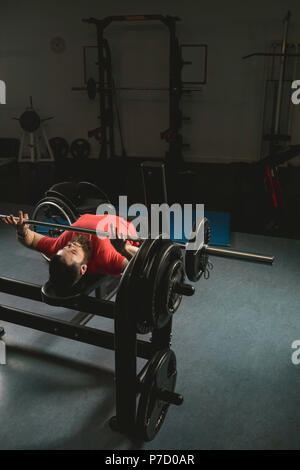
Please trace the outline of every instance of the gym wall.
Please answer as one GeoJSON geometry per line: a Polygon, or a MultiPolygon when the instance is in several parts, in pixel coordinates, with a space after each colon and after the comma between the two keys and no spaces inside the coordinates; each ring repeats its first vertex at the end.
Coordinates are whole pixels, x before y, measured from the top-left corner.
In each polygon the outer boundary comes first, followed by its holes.
{"type": "MultiPolygon", "coordinates": [[[[201,2],[193,0],[138,1],[64,0],[28,0],[24,2],[12,0],[1,6],[0,23],[0,78],[7,83],[7,104],[0,107],[1,137],[16,137],[21,133],[18,123],[10,118],[21,114],[29,102],[29,95],[33,96],[34,104],[41,117],[55,116],[54,120],[47,122],[48,137],[63,136],[70,142],[77,137],[87,138],[87,131],[97,127],[98,103],[89,100],[85,92],[72,92],[71,87],[83,84],[82,45],[95,45],[96,30],[93,26],[82,23],[80,19],[92,16],[100,18],[118,14],[167,14],[182,17],[182,22],[178,23],[178,36],[181,43],[207,43],[209,48],[208,65],[208,84],[203,86],[203,91],[183,99],[183,112],[193,119],[183,129],[184,141],[191,144],[190,150],[186,151],[186,159],[192,161],[226,162],[231,161],[252,161],[257,159],[259,153],[263,89],[263,59],[255,58],[245,61],[241,57],[248,53],[268,50],[270,40],[281,39],[282,19],[289,8],[293,12],[289,40],[300,41],[296,31],[300,21],[300,6],[298,0],[255,0],[246,3],[235,0],[212,2],[201,2]],[[67,49],[61,54],[54,53],[50,48],[50,40],[56,36],[64,37],[67,49]]],[[[162,23],[131,24],[115,24],[107,29],[107,36],[110,41],[117,86],[168,86],[168,35],[162,23]]],[[[147,93],[127,92],[119,95],[119,104],[126,149],[130,156],[163,157],[167,144],[160,140],[160,132],[168,127],[168,96],[162,92],[147,93]]],[[[300,106],[295,108],[294,143],[300,143],[300,106]]],[[[195,63],[188,72],[196,79],[201,72],[195,63]]],[[[92,139],[94,157],[97,157],[98,144],[92,139]]]]}

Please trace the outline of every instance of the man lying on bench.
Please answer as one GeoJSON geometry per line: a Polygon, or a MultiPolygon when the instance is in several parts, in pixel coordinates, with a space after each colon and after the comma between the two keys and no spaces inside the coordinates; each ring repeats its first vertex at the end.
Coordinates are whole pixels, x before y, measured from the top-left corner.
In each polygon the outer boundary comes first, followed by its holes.
{"type": "Polygon", "coordinates": [[[65,231],[57,238],[44,236],[29,229],[26,219],[30,218],[20,210],[18,222],[12,215],[2,219],[5,223],[16,227],[17,238],[24,246],[37,250],[50,258],[49,268],[50,280],[56,292],[63,295],[72,291],[86,272],[92,274],[103,274],[120,276],[130,260],[138,250],[137,242],[125,241],[119,237],[118,232],[133,237],[137,236],[135,228],[133,224],[117,216],[84,214],[72,225],[75,231],[65,231]],[[109,231],[116,234],[116,238],[100,237],[96,235],[76,233],[76,226],[89,229],[98,230],[100,222],[102,231],[109,231]]]}

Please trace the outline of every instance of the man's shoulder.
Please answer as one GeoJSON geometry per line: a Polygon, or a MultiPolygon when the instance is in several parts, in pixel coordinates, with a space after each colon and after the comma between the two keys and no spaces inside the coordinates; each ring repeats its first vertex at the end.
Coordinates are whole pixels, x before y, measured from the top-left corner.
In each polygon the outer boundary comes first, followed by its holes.
{"type": "Polygon", "coordinates": [[[100,220],[104,218],[108,218],[115,217],[118,219],[120,217],[108,214],[93,214],[87,213],[82,215],[75,221],[76,225],[79,221],[90,220],[100,220]]]}
{"type": "Polygon", "coordinates": [[[98,220],[98,216],[94,214],[89,214],[87,213],[82,215],[71,225],[74,226],[80,226],[84,227],[84,224],[96,221],[98,220]]]}

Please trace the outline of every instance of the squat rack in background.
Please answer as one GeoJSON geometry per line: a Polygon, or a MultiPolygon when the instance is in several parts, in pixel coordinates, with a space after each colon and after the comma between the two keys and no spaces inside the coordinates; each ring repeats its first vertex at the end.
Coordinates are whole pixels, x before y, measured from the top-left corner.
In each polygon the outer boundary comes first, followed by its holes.
{"type": "MultiPolygon", "coordinates": [[[[73,91],[87,90],[89,97],[93,100],[98,92],[100,112],[99,118],[101,123],[100,127],[92,131],[89,136],[95,136],[100,144],[100,152],[99,157],[102,161],[116,156],[115,151],[114,120],[114,101],[116,101],[115,90],[143,90],[147,91],[164,90],[169,93],[169,127],[160,133],[161,138],[167,141],[169,148],[165,155],[167,163],[180,165],[183,161],[183,149],[185,145],[180,132],[183,122],[191,119],[183,116],[180,106],[182,95],[197,91],[202,91],[201,85],[207,83],[207,44],[184,44],[180,45],[176,33],[176,23],[181,19],[177,17],[158,15],[123,15],[121,16],[110,16],[102,19],[90,18],[82,21],[96,26],[98,58],[97,64],[98,70],[98,83],[86,76],[86,57],[84,52],[84,79],[87,86],[81,87],[72,87],[73,91]],[[112,73],[111,54],[109,44],[104,35],[104,30],[113,22],[128,22],[131,21],[160,21],[167,27],[170,35],[169,60],[169,88],[146,88],[140,87],[136,88],[126,87],[119,88],[115,86],[112,73]],[[184,61],[182,57],[182,50],[189,47],[198,47],[204,49],[204,63],[203,78],[199,81],[182,81],[181,74],[183,66],[192,64],[190,62],[184,61]]],[[[122,136],[120,118],[117,106],[116,107],[117,118],[123,156],[127,156],[122,136]]]]}

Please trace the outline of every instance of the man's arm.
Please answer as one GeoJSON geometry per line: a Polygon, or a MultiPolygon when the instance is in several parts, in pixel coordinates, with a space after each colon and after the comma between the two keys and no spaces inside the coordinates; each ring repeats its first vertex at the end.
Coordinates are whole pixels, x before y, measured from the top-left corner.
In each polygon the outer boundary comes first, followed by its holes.
{"type": "Polygon", "coordinates": [[[140,247],[134,246],[126,242],[126,238],[121,234],[119,235],[116,228],[114,228],[111,223],[110,227],[112,238],[111,236],[110,241],[113,246],[121,255],[125,257],[125,258],[122,263],[122,273],[128,264],[128,263],[131,259],[136,253],[140,247]]]}
{"type": "Polygon", "coordinates": [[[139,248],[139,247],[131,245],[132,244],[126,244],[122,252],[120,253],[129,261],[137,252],[139,248]]]}
{"type": "Polygon", "coordinates": [[[29,229],[28,225],[26,223],[26,219],[29,219],[28,213],[23,215],[23,211],[19,211],[19,219],[18,221],[11,215],[3,219],[3,222],[16,228],[16,233],[17,239],[20,243],[26,247],[30,248],[35,249],[38,243],[44,236],[37,233],[29,229]]]}

